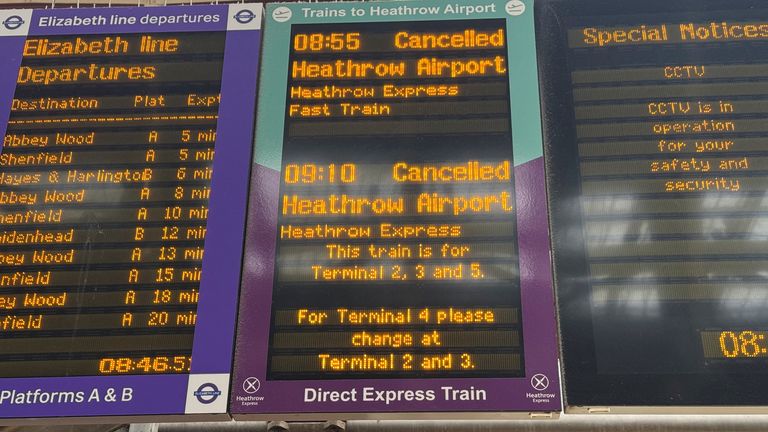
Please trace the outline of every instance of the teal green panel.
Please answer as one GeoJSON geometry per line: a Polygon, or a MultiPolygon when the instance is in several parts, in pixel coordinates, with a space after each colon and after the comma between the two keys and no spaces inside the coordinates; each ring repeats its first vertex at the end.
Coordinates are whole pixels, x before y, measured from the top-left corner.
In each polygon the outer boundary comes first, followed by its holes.
{"type": "Polygon", "coordinates": [[[534,0],[521,0],[526,6],[525,12],[521,16],[507,18],[507,37],[508,45],[510,97],[514,154],[515,165],[519,165],[543,156],[543,150],[537,62],[536,51],[533,12],[533,6],[534,0]]]}
{"type": "Polygon", "coordinates": [[[422,1],[271,4],[267,6],[263,40],[255,154],[255,161],[262,165],[280,171],[284,128],[284,121],[288,76],[291,24],[414,21],[505,18],[507,23],[508,61],[511,101],[511,114],[515,164],[522,164],[543,155],[533,13],[533,0],[520,0],[526,7],[522,14],[511,15],[506,12],[507,5],[517,1],[497,0],[466,0],[451,2],[440,0],[420,0],[422,1]],[[277,22],[273,16],[277,8],[291,10],[290,19],[277,22]]]}

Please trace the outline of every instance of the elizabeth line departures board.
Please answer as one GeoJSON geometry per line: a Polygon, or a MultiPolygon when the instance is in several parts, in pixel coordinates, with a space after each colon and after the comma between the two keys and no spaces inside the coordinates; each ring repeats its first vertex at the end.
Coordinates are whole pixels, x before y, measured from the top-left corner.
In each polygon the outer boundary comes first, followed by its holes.
{"type": "MultiPolygon", "coordinates": [[[[2,108],[7,118],[0,161],[0,376],[2,417],[32,417],[205,413],[225,413],[225,398],[217,398],[227,387],[231,353],[244,221],[251,131],[241,127],[253,121],[256,61],[233,58],[233,54],[258,41],[260,22],[231,24],[229,6],[191,7],[3,11],[5,23],[18,18],[22,27],[6,26],[0,41],[9,57],[0,76],[3,81],[2,108]],[[252,76],[233,87],[227,78],[251,70],[252,76]],[[214,359],[207,351],[221,351],[214,359]]],[[[237,9],[257,11],[257,4],[237,9]]]]}

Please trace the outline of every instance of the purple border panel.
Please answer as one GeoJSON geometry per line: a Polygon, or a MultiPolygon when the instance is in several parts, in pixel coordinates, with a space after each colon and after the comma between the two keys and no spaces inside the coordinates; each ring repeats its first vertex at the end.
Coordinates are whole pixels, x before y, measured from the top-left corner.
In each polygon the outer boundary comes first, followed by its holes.
{"type": "Polygon", "coordinates": [[[442,412],[557,411],[561,410],[557,366],[557,348],[555,334],[554,302],[550,265],[548,225],[543,158],[539,158],[514,168],[515,177],[520,259],[526,378],[483,378],[328,380],[284,381],[267,381],[266,376],[275,250],[279,191],[279,172],[259,165],[254,165],[241,302],[231,410],[232,414],[404,412],[442,412]],[[432,401],[384,400],[364,400],[365,388],[374,397],[388,391],[433,391],[436,398],[432,401]],[[355,391],[355,401],[319,402],[304,402],[305,388],[321,388],[327,391],[355,391]],[[443,386],[457,389],[481,389],[487,392],[486,400],[463,401],[446,400],[443,386]],[[532,388],[531,381],[535,374],[545,374],[549,380],[548,388],[540,391],[532,388]],[[260,385],[259,390],[251,394],[244,392],[243,383],[249,377],[258,378],[260,385]]]}
{"type": "MultiPolygon", "coordinates": [[[[232,384],[233,398],[238,395],[249,396],[242,388],[243,381],[252,376],[265,383],[267,348],[269,337],[276,245],[279,186],[279,172],[255,163],[252,168],[247,227],[240,302],[240,311],[238,315],[235,361],[232,384]]],[[[238,407],[232,399],[233,408],[236,412],[238,407]]]]}
{"type": "Polygon", "coordinates": [[[38,9],[33,12],[33,16],[28,35],[66,35],[89,34],[123,33],[203,31],[225,31],[227,27],[227,5],[198,5],[195,6],[136,7],[103,8],[38,9]],[[170,17],[192,16],[189,10],[194,10],[195,16],[209,15],[219,17],[217,22],[183,22],[165,23],[161,25],[148,23],[143,24],[143,20],[157,20],[170,17]],[[107,24],[67,26],[58,26],[52,25],[40,26],[43,17],[50,17],[52,23],[65,22],[58,20],[77,19],[75,18],[96,19],[103,16],[107,24]],[[122,18],[135,19],[136,24],[108,24],[113,16],[122,18]]]}
{"type": "MultiPolygon", "coordinates": [[[[551,262],[549,227],[545,175],[545,165],[543,156],[514,167],[517,214],[518,243],[522,305],[523,336],[526,375],[529,380],[535,375],[543,374],[548,378],[549,386],[543,393],[554,393],[558,403],[554,404],[552,409],[561,410],[559,375],[557,364],[558,354],[555,303],[551,262]]],[[[529,387],[532,393],[538,392],[529,387]]]]}
{"type": "Polygon", "coordinates": [[[102,416],[125,415],[156,415],[172,413],[183,413],[185,405],[185,393],[188,379],[187,375],[147,375],[145,376],[95,377],[28,378],[0,380],[0,418],[53,417],[102,416]],[[78,403],[66,402],[58,403],[40,402],[43,393],[49,394],[53,392],[66,393],[62,398],[71,398],[70,393],[78,394],[84,401],[78,403]],[[98,395],[98,401],[93,398],[95,390],[98,395]],[[37,403],[30,402],[36,397],[37,403]],[[15,399],[17,403],[9,405],[15,399]],[[115,399],[110,398],[110,394],[114,395],[115,399]]]}
{"type": "MultiPolygon", "coordinates": [[[[6,79],[14,85],[3,85],[5,82],[0,82],[0,135],[5,136],[7,125],[10,115],[15,89],[16,79],[22,59],[22,53],[26,37],[22,36],[4,36],[0,38],[0,52],[3,56],[3,60],[0,63],[0,79],[6,79]]],[[[0,154],[2,151],[2,142],[0,142],[0,154]]]]}
{"type": "Polygon", "coordinates": [[[252,157],[253,128],[256,94],[256,74],[242,71],[258,71],[260,31],[232,31],[227,34],[221,89],[222,98],[217,126],[216,153],[214,160],[205,245],[205,249],[196,328],[194,339],[192,373],[230,373],[232,366],[232,357],[240,278],[250,165],[252,157]]]}

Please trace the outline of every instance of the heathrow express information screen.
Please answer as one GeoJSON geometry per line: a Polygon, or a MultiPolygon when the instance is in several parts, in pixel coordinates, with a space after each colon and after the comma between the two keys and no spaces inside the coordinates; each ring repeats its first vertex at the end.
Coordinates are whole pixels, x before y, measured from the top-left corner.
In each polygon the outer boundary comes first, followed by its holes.
{"type": "Polygon", "coordinates": [[[764,404],[768,401],[757,389],[763,384],[768,348],[764,293],[768,263],[766,212],[767,164],[765,90],[766,68],[761,59],[768,50],[768,13],[745,1],[727,5],[730,11],[717,11],[725,5],[639,5],[632,10],[619,10],[598,2],[553,3],[542,19],[548,77],[547,107],[554,107],[550,130],[558,129],[547,143],[552,160],[550,173],[565,364],[569,404],[633,405],[764,404]],[[555,28],[555,14],[564,24],[555,28]]]}
{"type": "Polygon", "coordinates": [[[520,340],[520,303],[512,145],[507,94],[507,72],[503,20],[472,23],[457,21],[430,23],[431,35],[422,34],[425,24],[335,25],[322,28],[313,25],[293,26],[288,103],[278,219],[279,228],[269,378],[329,377],[340,378],[366,374],[419,376],[432,372],[447,376],[499,374],[518,377],[524,373],[520,340]],[[479,45],[477,55],[447,50],[450,60],[419,58],[429,37],[442,33],[454,36],[455,46],[479,45]],[[417,85],[385,82],[398,77],[449,77],[450,85],[424,81],[417,85]],[[356,54],[343,61],[329,60],[325,54],[333,36],[344,42],[339,52],[356,54]],[[366,58],[365,52],[384,52],[401,49],[398,60],[366,58]],[[424,307],[405,307],[391,289],[409,289],[408,300],[424,307]],[[450,100],[460,92],[467,98],[484,94],[483,100],[450,100]],[[398,93],[421,99],[416,103],[394,96],[398,93]],[[439,301],[439,292],[448,289],[454,294],[439,301]],[[332,327],[347,327],[348,331],[327,332],[332,327]],[[341,347],[350,350],[345,354],[333,352],[341,347]],[[316,354],[302,351],[316,345],[316,354]],[[343,308],[338,303],[339,297],[347,299],[343,308]]]}
{"type": "MultiPolygon", "coordinates": [[[[253,61],[232,65],[231,52],[244,42],[257,43],[258,32],[227,33],[228,10],[225,6],[157,9],[100,9],[51,12],[8,11],[4,18],[3,52],[11,58],[0,76],[5,120],[0,166],[0,391],[0,416],[51,415],[59,407],[73,407],[70,415],[144,413],[139,405],[159,397],[176,399],[146,413],[184,413],[188,375],[228,371],[227,361],[198,360],[195,350],[216,348],[195,330],[204,325],[219,333],[226,351],[231,349],[243,231],[251,129],[233,132],[231,119],[221,119],[231,110],[243,110],[240,120],[252,121],[256,66],[253,61]],[[108,396],[83,392],[79,383],[98,385],[101,380],[57,380],[53,377],[112,377],[167,374],[180,376],[151,390],[132,387],[130,380],[108,381],[116,398],[113,409],[95,409],[108,396]],[[251,98],[227,95],[237,90],[226,87],[227,68],[238,67],[251,98]],[[65,392],[53,391],[40,384],[62,385],[65,392]],[[217,265],[221,253],[234,265],[217,265]],[[10,379],[52,377],[47,382],[10,379]]],[[[213,383],[226,386],[226,379],[213,383]]]]}
{"type": "MultiPolygon", "coordinates": [[[[457,378],[516,378],[530,389],[530,376],[541,371],[542,361],[527,357],[527,326],[523,318],[529,306],[522,301],[521,262],[531,259],[528,251],[520,252],[521,200],[544,200],[534,192],[530,179],[519,180],[529,150],[538,142],[526,137],[514,143],[509,82],[514,73],[523,81],[536,71],[533,58],[510,60],[508,26],[503,3],[463,8],[435,7],[449,19],[428,20],[430,7],[396,4],[359,7],[282,7],[304,21],[282,25],[279,7],[268,18],[269,26],[284,33],[280,48],[286,50],[287,66],[280,69],[281,81],[266,79],[262,84],[277,89],[283,110],[280,121],[259,123],[279,139],[272,180],[253,183],[273,185],[275,197],[272,231],[256,229],[274,249],[274,267],[265,287],[245,281],[244,289],[270,293],[272,301],[266,311],[263,345],[267,382],[432,378],[467,384],[415,388],[389,402],[417,402],[408,410],[424,410],[431,401],[487,401],[493,390],[457,378]],[[343,13],[368,17],[360,22],[338,22],[313,18],[343,13]],[[370,22],[383,11],[404,14],[413,20],[370,22]],[[467,19],[469,12],[495,18],[467,19]]],[[[319,410],[322,402],[333,401],[322,383],[294,393],[301,410],[319,410]]],[[[339,391],[364,403],[373,390],[339,391]]],[[[549,285],[545,283],[529,288],[531,295],[549,295],[549,285]]],[[[521,96],[519,111],[537,109],[521,96]]],[[[264,140],[257,138],[257,162],[261,160],[264,140]]],[[[266,45],[277,48],[276,36],[267,36],[266,45]]],[[[274,390],[262,389],[267,401],[274,390]]],[[[251,212],[254,223],[266,224],[251,212]]],[[[546,253],[546,242],[536,245],[546,253]]]]}

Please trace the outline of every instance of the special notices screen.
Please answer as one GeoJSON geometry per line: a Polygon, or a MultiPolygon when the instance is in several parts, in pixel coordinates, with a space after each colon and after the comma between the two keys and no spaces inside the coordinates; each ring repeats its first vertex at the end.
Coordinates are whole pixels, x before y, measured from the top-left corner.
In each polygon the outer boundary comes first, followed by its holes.
{"type": "Polygon", "coordinates": [[[704,400],[719,404],[752,398],[751,392],[727,385],[729,374],[745,374],[737,380],[750,381],[745,375],[763,371],[768,352],[764,292],[768,262],[767,224],[768,150],[766,146],[766,70],[763,58],[768,49],[767,11],[740,2],[729,5],[714,2],[708,7],[685,2],[656,9],[657,3],[620,10],[592,0],[571,5],[559,4],[562,33],[547,41],[563,55],[551,63],[552,109],[557,113],[558,131],[547,147],[551,158],[550,186],[566,372],[571,369],[579,394],[600,393],[603,387],[592,388],[587,376],[594,372],[617,384],[609,391],[618,406],[630,399],[653,405],[696,403],[704,400]],[[655,387],[661,392],[618,390],[629,382],[641,389],[655,387]],[[665,375],[669,380],[640,382],[643,375],[665,375]],[[704,392],[703,387],[723,390],[704,392]]]}

